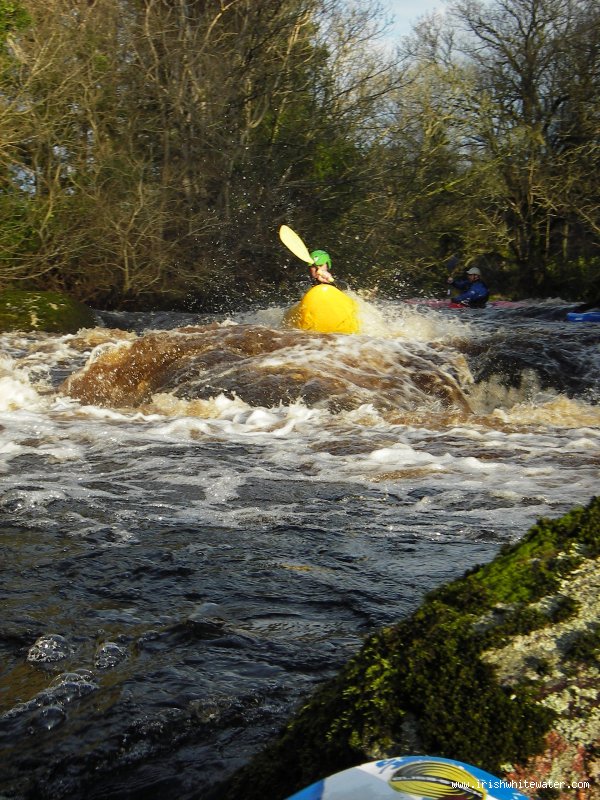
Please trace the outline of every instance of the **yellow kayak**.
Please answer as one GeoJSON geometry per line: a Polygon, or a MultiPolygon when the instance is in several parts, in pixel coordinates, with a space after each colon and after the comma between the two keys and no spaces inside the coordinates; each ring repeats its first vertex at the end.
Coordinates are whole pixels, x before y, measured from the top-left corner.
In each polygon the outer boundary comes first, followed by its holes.
{"type": "Polygon", "coordinates": [[[358,333],[360,329],[358,306],[354,300],[334,286],[326,284],[320,284],[309,289],[300,301],[289,309],[285,315],[285,323],[289,326],[303,330],[324,333],[342,333],[347,334],[358,333]]]}

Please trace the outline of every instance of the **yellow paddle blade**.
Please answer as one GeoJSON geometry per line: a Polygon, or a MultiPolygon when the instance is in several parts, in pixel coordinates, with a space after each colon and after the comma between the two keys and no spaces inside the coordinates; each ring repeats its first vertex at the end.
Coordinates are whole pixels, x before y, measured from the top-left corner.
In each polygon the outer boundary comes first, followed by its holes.
{"type": "Polygon", "coordinates": [[[282,225],[279,230],[279,236],[284,245],[295,255],[302,260],[310,264],[314,263],[306,246],[300,237],[292,229],[285,225],[282,225]]]}

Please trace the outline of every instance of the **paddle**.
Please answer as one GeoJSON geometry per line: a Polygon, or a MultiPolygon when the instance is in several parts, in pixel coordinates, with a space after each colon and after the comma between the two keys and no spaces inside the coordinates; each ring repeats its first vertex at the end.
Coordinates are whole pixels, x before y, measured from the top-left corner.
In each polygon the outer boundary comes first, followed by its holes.
{"type": "MultiPolygon", "coordinates": [[[[448,280],[452,275],[452,271],[456,268],[459,263],[459,258],[455,255],[453,255],[446,260],[445,265],[448,275],[448,280]]],[[[451,289],[449,285],[447,292],[447,296],[450,297],[451,295],[451,289]]]]}
{"type": "Polygon", "coordinates": [[[282,225],[279,230],[279,235],[282,242],[292,253],[302,260],[309,264],[313,264],[314,260],[310,255],[308,249],[302,240],[292,229],[285,225],[282,225]]]}

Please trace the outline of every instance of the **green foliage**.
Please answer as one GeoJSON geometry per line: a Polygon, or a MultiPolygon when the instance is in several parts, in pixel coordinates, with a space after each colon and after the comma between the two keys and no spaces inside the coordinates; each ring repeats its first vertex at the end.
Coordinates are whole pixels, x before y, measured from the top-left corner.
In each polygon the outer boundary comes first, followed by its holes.
{"type": "Polygon", "coordinates": [[[9,33],[25,28],[31,21],[30,16],[20,3],[15,0],[0,0],[0,41],[4,42],[9,33]]]}
{"type": "Polygon", "coordinates": [[[565,260],[552,259],[547,265],[547,273],[548,289],[559,296],[567,299],[590,298],[594,299],[600,297],[600,258],[591,255],[565,260]]]}
{"type": "Polygon", "coordinates": [[[30,201],[9,185],[0,196],[0,264],[4,263],[8,267],[27,253],[35,252],[38,243],[35,231],[34,218],[31,212],[30,201]]]}
{"type": "Polygon", "coordinates": [[[595,121],[600,103],[595,15],[587,3],[563,8],[551,17],[547,0],[542,0],[532,39],[518,33],[529,29],[528,4],[493,4],[480,10],[486,25],[468,24],[476,7],[468,3],[455,11],[473,35],[462,53],[438,50],[452,36],[417,34],[414,48],[395,64],[370,44],[358,12],[345,27],[346,4],[339,0],[326,4],[334,21],[323,45],[323,4],[286,0],[273,4],[233,2],[214,15],[214,4],[195,3],[184,23],[173,3],[97,2],[75,7],[36,0],[0,0],[1,191],[0,242],[5,248],[0,281],[27,281],[32,285],[66,287],[82,299],[114,305],[192,303],[196,309],[288,292],[303,268],[282,251],[276,232],[282,221],[292,225],[315,246],[331,251],[336,276],[395,297],[415,293],[446,294],[445,260],[453,253],[482,267],[492,291],[514,296],[529,292],[590,300],[600,292],[597,250],[600,215],[594,178],[599,168],[595,121]],[[477,39],[482,29],[489,31],[496,48],[477,39]]]}

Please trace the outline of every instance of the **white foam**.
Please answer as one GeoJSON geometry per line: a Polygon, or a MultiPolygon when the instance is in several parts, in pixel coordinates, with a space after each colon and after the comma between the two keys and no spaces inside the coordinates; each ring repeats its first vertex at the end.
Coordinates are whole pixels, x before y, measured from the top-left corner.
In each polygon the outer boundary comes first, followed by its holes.
{"type": "Polygon", "coordinates": [[[43,406],[43,400],[31,384],[26,370],[18,368],[15,362],[8,358],[1,358],[0,363],[0,412],[13,411],[23,408],[38,409],[43,406]]]}
{"type": "MultiPolygon", "coordinates": [[[[401,504],[432,513],[429,535],[442,531],[447,507],[461,507],[465,492],[506,501],[504,507],[463,512],[483,519],[491,530],[496,524],[522,533],[525,519],[553,510],[557,504],[567,508],[597,493],[597,455],[600,450],[599,408],[580,400],[534,391],[529,399],[505,393],[506,408],[483,403],[475,416],[442,407],[426,389],[411,391],[407,407],[397,412],[378,403],[388,390],[376,397],[372,379],[385,377],[401,391],[404,375],[432,365],[451,375],[463,386],[470,380],[468,370],[454,343],[471,334],[466,318],[397,304],[361,300],[366,332],[359,336],[306,336],[291,347],[256,357],[256,371],[296,365],[327,376],[343,374],[350,386],[364,387],[364,403],[344,412],[309,407],[301,402],[267,408],[219,393],[209,399],[183,400],[171,392],[157,393],[141,410],[129,411],[86,405],[56,393],[49,382],[48,366],[83,363],[86,357],[68,337],[4,336],[11,358],[0,358],[0,469],[3,473],[2,503],[43,527],[55,525],[53,507],[61,505],[63,517],[81,537],[103,529],[108,511],[113,538],[120,547],[137,540],[140,508],[144,507],[144,518],[193,525],[277,525],[283,520],[295,524],[305,519],[306,509],[297,503],[237,506],[247,481],[295,481],[347,485],[349,494],[378,486],[383,498],[374,522],[384,531],[403,529],[401,504]],[[425,486],[433,495],[406,500],[413,488],[425,486]],[[184,492],[186,503],[177,500],[177,492],[184,492]]],[[[343,514],[343,500],[319,506],[323,514],[343,514]]],[[[94,360],[112,344],[105,343],[84,351],[94,360]]],[[[273,308],[266,315],[274,324],[283,317],[283,308],[273,308]]],[[[240,323],[240,315],[221,323],[226,328],[240,323]]],[[[113,346],[129,347],[130,340],[113,346]]]]}
{"type": "Polygon", "coordinates": [[[367,335],[385,339],[403,339],[413,342],[438,342],[456,339],[469,338],[472,334],[472,327],[466,319],[458,314],[442,314],[435,310],[404,303],[385,301],[372,302],[354,295],[359,305],[363,332],[367,335]]]}

